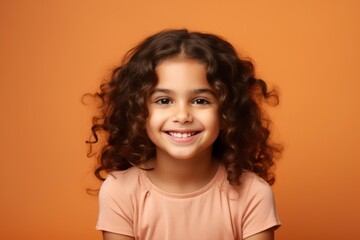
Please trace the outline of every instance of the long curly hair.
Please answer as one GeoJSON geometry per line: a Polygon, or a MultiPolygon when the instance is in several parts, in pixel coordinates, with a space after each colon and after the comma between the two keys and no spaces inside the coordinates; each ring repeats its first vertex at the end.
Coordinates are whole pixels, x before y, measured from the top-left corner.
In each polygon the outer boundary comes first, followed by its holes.
{"type": "Polygon", "coordinates": [[[150,95],[157,83],[156,67],[162,61],[180,56],[204,63],[207,73],[207,80],[212,87],[219,101],[219,113],[222,129],[213,146],[213,158],[219,160],[225,166],[230,184],[238,186],[241,174],[245,171],[252,171],[272,185],[275,179],[272,169],[276,158],[281,151],[281,146],[270,141],[270,121],[262,107],[262,103],[266,102],[274,105],[278,104],[278,95],[275,90],[269,91],[265,82],[255,77],[254,66],[250,60],[241,59],[232,45],[222,38],[215,35],[197,32],[190,32],[184,28],[179,30],[165,30],[147,38],[126,54],[121,65],[113,70],[110,79],[101,85],[99,91],[91,95],[100,101],[99,114],[93,117],[91,130],[92,134],[91,140],[86,142],[91,145],[88,154],[93,155],[92,144],[99,143],[99,133],[105,133],[105,143],[101,149],[95,174],[98,179],[104,180],[103,173],[119,170],[125,170],[131,167],[139,165],[155,157],[155,146],[149,139],[146,133],[145,126],[148,115],[147,102],[150,95]]]}

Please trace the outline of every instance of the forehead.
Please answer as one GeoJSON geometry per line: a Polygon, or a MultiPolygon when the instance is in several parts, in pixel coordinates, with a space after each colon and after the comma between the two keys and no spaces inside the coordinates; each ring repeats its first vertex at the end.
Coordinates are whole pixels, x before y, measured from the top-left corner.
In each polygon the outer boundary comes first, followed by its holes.
{"type": "Polygon", "coordinates": [[[207,75],[205,65],[195,60],[180,58],[182,59],[174,59],[166,60],[160,63],[156,68],[156,73],[158,78],[158,82],[156,87],[175,88],[182,86],[186,86],[191,88],[196,88],[197,86],[202,88],[206,87],[211,88],[207,80],[207,75]]]}

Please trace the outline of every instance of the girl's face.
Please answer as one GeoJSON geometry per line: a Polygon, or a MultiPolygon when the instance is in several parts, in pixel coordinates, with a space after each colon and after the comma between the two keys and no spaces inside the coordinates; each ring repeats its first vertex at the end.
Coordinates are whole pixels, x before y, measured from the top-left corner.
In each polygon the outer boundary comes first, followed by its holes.
{"type": "Polygon", "coordinates": [[[148,104],[149,116],[147,120],[146,129],[149,138],[155,144],[156,148],[157,158],[161,157],[186,160],[207,157],[211,158],[212,146],[219,134],[220,128],[220,121],[218,111],[218,101],[212,89],[207,80],[205,66],[202,64],[193,60],[185,59],[176,59],[174,60],[165,60],[156,67],[156,71],[158,78],[158,82],[150,96],[148,104]]]}

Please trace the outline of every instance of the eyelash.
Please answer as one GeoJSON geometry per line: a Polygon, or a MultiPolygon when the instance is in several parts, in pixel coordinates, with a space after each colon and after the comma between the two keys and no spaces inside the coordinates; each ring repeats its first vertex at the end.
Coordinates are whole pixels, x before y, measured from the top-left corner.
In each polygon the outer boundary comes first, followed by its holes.
{"type": "Polygon", "coordinates": [[[194,100],[193,99],[193,103],[199,105],[206,105],[211,103],[206,99],[202,98],[198,98],[194,100]]]}
{"type": "MultiPolygon", "coordinates": [[[[201,98],[197,98],[192,101],[192,104],[199,105],[206,105],[211,103],[206,99],[202,98],[201,98]]],[[[167,98],[163,97],[165,98],[160,98],[155,101],[155,103],[161,105],[165,105],[173,103],[171,99],[169,98],[167,98]]]]}
{"type": "Polygon", "coordinates": [[[167,98],[160,98],[156,100],[155,103],[160,105],[164,105],[172,103],[171,99],[167,98]],[[167,102],[164,102],[165,101],[167,102]]]}

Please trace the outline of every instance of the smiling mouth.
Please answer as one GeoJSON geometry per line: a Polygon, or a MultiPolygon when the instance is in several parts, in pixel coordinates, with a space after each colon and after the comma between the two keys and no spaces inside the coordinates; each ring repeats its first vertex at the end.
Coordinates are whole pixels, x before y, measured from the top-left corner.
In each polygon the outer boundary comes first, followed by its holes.
{"type": "Polygon", "coordinates": [[[167,131],[169,132],[165,132],[169,135],[176,138],[187,138],[195,135],[199,133],[200,132],[177,132],[167,131]]]}

